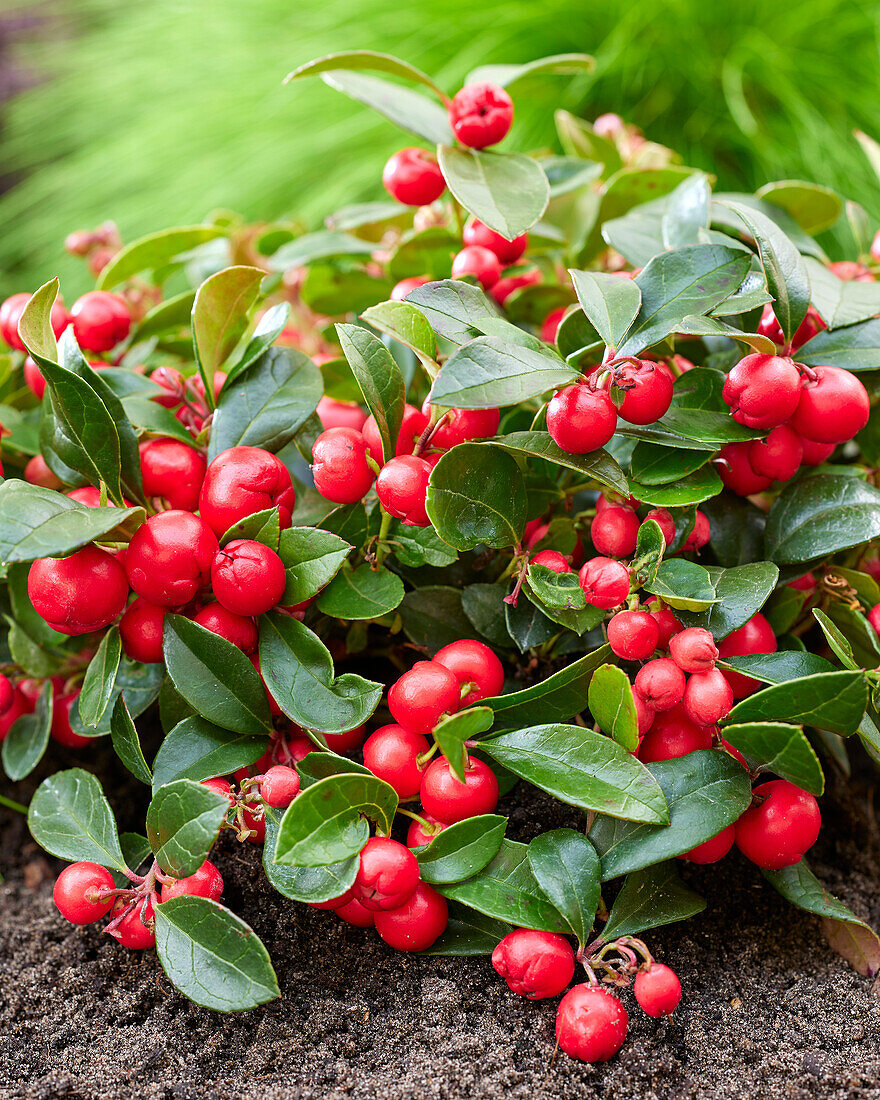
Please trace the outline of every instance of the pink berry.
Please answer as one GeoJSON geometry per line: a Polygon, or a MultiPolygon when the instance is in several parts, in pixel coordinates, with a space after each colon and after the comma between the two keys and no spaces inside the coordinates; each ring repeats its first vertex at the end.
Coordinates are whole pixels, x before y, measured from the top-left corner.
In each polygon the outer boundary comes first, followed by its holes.
{"type": "Polygon", "coordinates": [[[685,675],[673,660],[666,658],[658,658],[647,663],[639,671],[634,681],[635,690],[644,697],[648,704],[656,711],[665,711],[670,709],[682,700],[685,689],[685,675]]]}
{"type": "Polygon", "coordinates": [[[609,609],[617,606],[628,597],[630,590],[630,577],[628,569],[621,563],[607,557],[595,557],[584,563],[578,574],[579,582],[587,603],[600,608],[609,609]]]}
{"type": "Polygon", "coordinates": [[[534,1000],[557,996],[566,988],[574,975],[575,959],[571,944],[561,935],[528,929],[516,929],[501,940],[492,953],[492,965],[514,993],[534,1000]]]}
{"type": "Polygon", "coordinates": [[[671,638],[669,645],[670,655],[677,665],[685,672],[700,672],[713,668],[718,657],[718,651],[711,632],[702,628],[692,627],[681,631],[671,638]]]}

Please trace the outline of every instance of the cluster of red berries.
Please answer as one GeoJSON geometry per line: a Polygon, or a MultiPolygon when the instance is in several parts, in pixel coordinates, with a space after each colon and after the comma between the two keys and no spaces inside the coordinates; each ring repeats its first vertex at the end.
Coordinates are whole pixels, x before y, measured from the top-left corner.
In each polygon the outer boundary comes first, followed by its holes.
{"type": "Polygon", "coordinates": [[[405,406],[394,455],[383,461],[382,442],[374,416],[368,417],[358,405],[325,399],[318,409],[318,415],[325,429],[314,442],[312,472],[316,489],[326,499],[339,504],[349,504],[361,500],[373,486],[385,511],[407,525],[424,527],[430,524],[425,507],[429,479],[432,469],[445,451],[465,441],[489,437],[497,433],[500,416],[498,409],[465,410],[432,408],[427,398],[421,410],[409,404],[405,406]]]}
{"type": "MultiPolygon", "coordinates": [[[[765,490],[775,481],[789,481],[802,466],[818,467],[830,457],[837,445],[851,440],[868,422],[869,398],[863,383],[851,372],[835,366],[806,367],[786,354],[773,355],[756,353],[742,358],[729,373],[723,387],[723,399],[731,407],[733,419],[749,428],[767,430],[767,435],[754,441],[727,444],[720,452],[716,464],[725,487],[745,497],[765,490]]],[[[792,352],[825,325],[812,308],[785,352],[792,352]]],[[[758,330],[781,344],[784,340],[775,317],[768,306],[758,330]]]]}
{"type": "Polygon", "coordinates": [[[607,980],[618,986],[628,984],[634,972],[633,990],[637,1002],[646,1014],[652,1017],[670,1016],[681,1001],[681,983],[672,969],[654,960],[641,941],[627,937],[608,945],[597,940],[595,959],[590,956],[591,947],[577,957],[568,940],[563,935],[526,929],[516,929],[503,938],[492,953],[492,965],[514,993],[535,1000],[559,996],[575,976],[576,961],[584,962],[590,981],[573,986],[562,998],[557,1009],[556,1034],[559,1046],[568,1056],[590,1063],[607,1061],[621,1049],[628,1027],[628,1013],[619,999],[599,983],[593,967],[597,964],[607,971],[607,980]],[[609,948],[620,953],[622,959],[614,966],[602,965],[609,948]],[[641,964],[633,948],[645,958],[641,964]]]}

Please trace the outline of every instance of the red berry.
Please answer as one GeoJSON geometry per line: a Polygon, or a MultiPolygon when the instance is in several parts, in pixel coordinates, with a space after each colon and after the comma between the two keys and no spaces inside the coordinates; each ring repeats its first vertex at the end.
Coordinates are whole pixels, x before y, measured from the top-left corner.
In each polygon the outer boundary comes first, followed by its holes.
{"type": "Polygon", "coordinates": [[[421,148],[407,147],[394,154],[387,162],[383,170],[382,183],[392,198],[406,205],[419,206],[431,204],[443,194],[446,184],[435,156],[421,148]]]}
{"type": "Polygon", "coordinates": [[[643,763],[680,758],[694,751],[710,749],[712,745],[712,729],[695,724],[683,715],[681,707],[676,707],[657,715],[651,728],[644,737],[639,747],[637,755],[643,763]]]}
{"type": "Polygon", "coordinates": [[[443,666],[432,661],[420,661],[402,675],[388,691],[388,706],[396,722],[415,733],[429,733],[435,728],[442,715],[458,711],[460,704],[460,683],[455,674],[443,666]]]}
{"type": "Polygon", "coordinates": [[[474,639],[461,639],[441,648],[434,656],[432,660],[450,670],[456,677],[461,685],[472,685],[472,689],[461,701],[461,707],[471,707],[483,699],[499,695],[503,687],[504,673],[501,662],[494,652],[482,642],[474,639]]]}
{"type": "Polygon", "coordinates": [[[541,565],[557,574],[572,573],[572,567],[568,559],[564,555],[557,551],[551,550],[544,550],[533,556],[531,560],[530,564],[535,565],[541,565]]]}
{"type": "Polygon", "coordinates": [[[685,688],[685,675],[673,660],[666,658],[658,658],[647,663],[639,671],[635,679],[634,686],[637,691],[655,711],[665,711],[670,709],[682,700],[685,688]]]}
{"type": "Polygon", "coordinates": [[[425,505],[431,466],[422,458],[410,454],[389,459],[382,468],[376,480],[376,491],[383,508],[394,517],[401,520],[405,525],[425,527],[430,525],[425,505]]]}
{"type": "Polygon", "coordinates": [[[23,715],[33,712],[36,700],[28,697],[20,684],[14,690],[14,696],[11,706],[0,715],[0,743],[5,739],[16,720],[23,715]]]}
{"type": "Polygon", "coordinates": [[[351,730],[336,734],[325,734],[329,748],[336,753],[342,753],[358,749],[363,745],[366,737],[366,730],[364,726],[358,726],[351,730]]]}
{"type": "Polygon", "coordinates": [[[345,922],[357,927],[365,928],[374,926],[376,913],[365,908],[358,899],[354,898],[352,893],[351,899],[343,904],[338,906],[334,905],[333,908],[337,916],[345,922]]]}
{"type": "Polygon", "coordinates": [[[552,311],[545,317],[540,330],[540,338],[544,341],[550,344],[555,344],[559,327],[567,312],[567,307],[561,307],[552,311]]]}
{"type": "Polygon", "coordinates": [[[550,401],[547,410],[547,428],[552,439],[565,452],[575,454],[584,454],[605,446],[613,436],[617,423],[617,410],[608,394],[603,390],[592,390],[587,384],[579,383],[567,387],[557,393],[550,401]]]}
{"type": "Polygon", "coordinates": [[[793,477],[801,465],[803,450],[800,436],[788,425],[782,424],[772,429],[765,438],[752,441],[748,446],[748,461],[755,473],[761,477],[767,477],[773,480],[786,481],[793,477]]]}
{"type": "Polygon", "coordinates": [[[791,358],[755,353],[746,356],[733,367],[725,381],[722,393],[725,402],[731,407],[734,420],[748,427],[765,429],[772,428],[788,420],[797,408],[801,393],[801,378],[796,363],[791,358]]]}
{"type": "Polygon", "coordinates": [[[23,371],[23,375],[25,383],[38,400],[42,400],[46,387],[46,381],[40,370],[36,362],[28,355],[24,362],[23,371]]]}
{"type": "Polygon", "coordinates": [[[209,604],[200,610],[193,618],[194,622],[231,642],[248,655],[256,650],[258,642],[258,629],[250,617],[243,616],[229,610],[218,602],[209,604]]]}
{"type": "MultiPolygon", "coordinates": [[[[354,891],[352,886],[340,896],[321,902],[312,902],[308,903],[312,908],[324,910],[337,910],[347,905],[354,900],[354,891]]],[[[372,919],[370,921],[368,926],[372,924],[372,919]]]]}
{"type": "Polygon", "coordinates": [[[607,557],[595,557],[584,563],[578,574],[579,582],[587,603],[600,608],[609,609],[617,606],[628,597],[630,590],[630,577],[628,569],[621,563],[607,557]]]}
{"type": "Polygon", "coordinates": [[[850,371],[832,366],[817,366],[809,375],[805,375],[799,402],[791,420],[791,426],[799,433],[811,440],[825,444],[845,442],[853,438],[867,423],[870,411],[869,395],[860,380],[850,371]]]}
{"type": "MultiPolygon", "coordinates": [[[[452,408],[437,410],[444,414],[437,424],[430,438],[430,446],[435,449],[446,450],[468,440],[488,438],[497,434],[500,421],[500,412],[497,408],[481,409],[462,409],[452,408]]],[[[430,399],[426,398],[421,411],[426,417],[431,413],[430,399]]]]}
{"type": "Polygon", "coordinates": [[[126,914],[114,931],[118,942],[129,949],[143,950],[155,947],[155,935],[152,925],[154,917],[152,901],[147,901],[145,908],[140,902],[126,914]]]}
{"type": "Polygon", "coordinates": [[[275,765],[266,772],[260,788],[261,797],[269,806],[280,809],[285,808],[291,804],[299,792],[300,788],[300,777],[294,768],[283,765],[275,765]]]}
{"type": "Polygon", "coordinates": [[[429,751],[429,744],[425,737],[397,725],[386,725],[375,731],[364,743],[363,752],[365,766],[375,775],[393,787],[400,800],[406,800],[418,795],[423,776],[423,769],[419,767],[416,759],[429,751]]]}
{"type": "Polygon", "coordinates": [[[60,913],[70,922],[79,925],[90,924],[104,917],[114,905],[113,895],[100,899],[97,892],[104,890],[114,890],[115,884],[109,869],[95,863],[83,861],[71,864],[62,870],[55,882],[53,890],[53,899],[60,913]]]}
{"type": "Polygon", "coordinates": [[[15,701],[15,690],[12,683],[7,676],[0,674],[0,718],[10,711],[15,701]]]}
{"type": "Polygon", "coordinates": [[[199,869],[190,876],[163,884],[161,888],[161,902],[165,902],[177,897],[186,895],[200,897],[219,901],[223,892],[223,877],[212,862],[205,860],[199,869]]]}
{"type": "Polygon", "coordinates": [[[353,402],[339,401],[324,395],[319,401],[316,412],[324,430],[341,427],[353,429],[360,432],[368,416],[359,405],[353,402]]]}
{"type": "Polygon", "coordinates": [[[488,82],[469,84],[456,94],[448,108],[449,122],[456,139],[465,146],[480,149],[500,142],[509,132],[513,118],[513,103],[509,95],[501,86],[488,82]]]}
{"type": "Polygon", "coordinates": [[[390,296],[391,300],[398,301],[404,301],[410,293],[418,288],[427,284],[430,280],[424,276],[415,276],[400,280],[392,289],[390,296]]]}
{"type": "Polygon", "coordinates": [[[430,815],[423,812],[421,816],[431,827],[430,831],[426,830],[420,821],[412,820],[408,828],[406,843],[409,848],[419,847],[428,844],[442,831],[449,826],[444,823],[438,821],[430,815]]]}
{"type": "Polygon", "coordinates": [[[314,442],[312,456],[312,473],[317,491],[326,499],[338,504],[348,504],[361,500],[371,488],[375,475],[367,461],[367,445],[360,431],[350,427],[335,427],[322,432],[314,442]]]}
{"type": "Polygon", "coordinates": [[[446,899],[429,885],[420,881],[409,898],[400,908],[375,912],[375,927],[380,936],[389,946],[401,951],[422,951],[431,946],[446,928],[448,921],[448,908],[446,899]]]}
{"type": "Polygon", "coordinates": [[[98,353],[109,351],[128,336],[131,326],[131,315],[128,305],[124,299],[117,295],[104,291],[93,291],[81,296],[71,308],[70,317],[77,342],[83,350],[98,353]]]}
{"type": "Polygon", "coordinates": [[[646,659],[656,650],[659,640],[659,629],[655,620],[651,614],[641,611],[622,611],[613,616],[607,626],[608,641],[613,652],[622,659],[633,661],[646,659]]]}
{"type": "MultiPolygon", "coordinates": [[[[384,456],[387,458],[411,455],[417,441],[423,433],[428,424],[428,418],[421,410],[411,405],[405,404],[400,430],[398,434],[394,456],[384,456]]],[[[383,461],[383,449],[379,430],[372,415],[366,419],[363,429],[363,435],[372,458],[380,465],[383,461]]]]}
{"type": "Polygon", "coordinates": [[[684,629],[682,624],[668,607],[661,607],[659,610],[651,613],[658,626],[659,632],[658,648],[665,649],[670,645],[671,639],[674,635],[684,629]]]}
{"type": "Polygon", "coordinates": [[[504,306],[508,298],[518,290],[541,283],[542,279],[541,271],[537,268],[533,268],[513,275],[503,275],[492,287],[490,291],[491,296],[500,306],[504,306]]]}
{"type": "Polygon", "coordinates": [[[128,607],[122,617],[119,626],[123,650],[131,660],[144,663],[157,663],[163,661],[163,637],[164,619],[167,612],[167,607],[150,603],[139,596],[128,607]]]}
{"type": "MultiPolygon", "coordinates": [[[[791,349],[797,349],[826,327],[825,323],[814,307],[809,306],[805,317],[793,336],[790,345],[791,349]]],[[[757,332],[773,340],[778,346],[783,346],[785,342],[785,337],[774,313],[771,303],[767,303],[764,307],[760,321],[757,328],[757,332]]]]}
{"type": "Polygon", "coordinates": [[[745,856],[760,867],[771,870],[779,870],[798,862],[817,839],[821,823],[821,816],[817,801],[812,795],[785,780],[777,779],[760,784],[754,791],[758,804],[749,807],[736,822],[736,845],[745,856]]]}
{"type": "Polygon", "coordinates": [[[147,497],[163,498],[171,508],[195,512],[198,505],[200,489],[206,472],[206,462],[201,453],[186,444],[172,438],[159,438],[140,445],[140,459],[144,492],[147,497]]]}
{"type": "Polygon", "coordinates": [[[243,616],[255,616],[265,613],[279,603],[286,585],[286,574],[284,565],[278,554],[268,546],[255,540],[239,539],[231,541],[216,553],[211,568],[212,589],[218,601],[230,611],[243,616]]]}
{"type": "MultiPolygon", "coordinates": [[[[732,656],[777,652],[777,641],[769,622],[762,614],[756,613],[746,624],[726,637],[719,645],[719,658],[724,660],[732,656]]],[[[758,681],[736,672],[725,672],[724,674],[730,685],[735,699],[743,698],[757,690],[762,686],[758,681]]]]}
{"type": "Polygon", "coordinates": [[[733,846],[735,838],[735,827],[732,823],[714,837],[676,858],[692,862],[698,865],[708,865],[719,861],[726,856],[733,846]]]}
{"type": "Polygon", "coordinates": [[[617,414],[629,423],[644,425],[653,423],[664,415],[670,407],[673,391],[673,376],[665,364],[640,359],[639,364],[625,363],[614,370],[613,385],[625,393],[617,414]]]}
{"type": "Polygon", "coordinates": [[[199,497],[199,511],[202,518],[219,538],[234,524],[257,512],[278,506],[281,529],[290,527],[295,495],[288,470],[276,456],[260,448],[248,446],[238,446],[225,450],[213,460],[208,467],[199,497]]]}
{"type": "Polygon", "coordinates": [[[641,969],[636,976],[633,989],[636,1000],[647,1015],[652,1017],[669,1016],[677,1008],[681,998],[681,984],[679,978],[671,968],[653,961],[646,969],[641,969]]]}
{"type": "Polygon", "coordinates": [[[33,562],[28,572],[28,595],[37,613],[54,628],[69,635],[86,633],[103,628],[115,619],[124,608],[128,595],[128,583],[124,570],[115,557],[94,545],[89,545],[65,558],[42,558],[33,562]]]}
{"type": "Polygon", "coordinates": [[[802,465],[813,467],[819,466],[826,462],[834,452],[837,444],[833,443],[826,444],[814,441],[801,436],[800,441],[802,448],[802,465]]]}
{"type": "Polygon", "coordinates": [[[365,908],[375,911],[398,909],[407,902],[414,892],[420,881],[419,863],[407,847],[392,839],[385,837],[371,837],[360,852],[360,864],[354,885],[355,896],[365,908]]]}
{"type": "Polygon", "coordinates": [[[532,999],[543,999],[559,995],[571,981],[575,968],[575,957],[570,943],[561,935],[528,929],[516,929],[502,939],[492,953],[492,965],[514,993],[532,999]]]}
{"type": "Polygon", "coordinates": [[[497,805],[499,794],[498,780],[487,764],[471,756],[465,768],[465,782],[460,781],[452,771],[448,762],[442,758],[435,759],[427,768],[421,786],[421,801],[426,812],[446,824],[452,824],[470,817],[491,813],[497,805]]]}
{"type": "Polygon", "coordinates": [[[77,688],[74,692],[63,694],[55,692],[52,720],[50,730],[53,740],[67,748],[79,749],[91,744],[92,738],[76,733],[71,725],[71,713],[78,700],[80,692],[77,688]]]}
{"type": "Polygon", "coordinates": [[[880,603],[871,608],[867,615],[868,621],[876,633],[880,636],[880,603]]]}
{"type": "Polygon", "coordinates": [[[696,510],[694,525],[688,536],[683,547],[683,552],[689,552],[698,550],[704,546],[709,540],[711,536],[711,531],[708,519],[702,511],[696,510]]]}
{"type": "Polygon", "coordinates": [[[616,997],[604,988],[581,984],[569,990],[561,1000],[558,1008],[556,1022],[556,1035],[560,1048],[568,1055],[579,1060],[591,1063],[607,1061],[619,1051],[625,1039],[628,1025],[628,1015],[624,1007],[616,997]]]}
{"type": "MultiPolygon", "coordinates": [[[[32,295],[26,292],[20,292],[5,300],[0,307],[0,337],[10,347],[19,351],[27,351],[18,332],[18,327],[21,316],[32,295]]],[[[55,337],[59,337],[68,324],[70,319],[61,299],[57,298],[51,309],[50,321],[55,337]]]]}
{"type": "Polygon", "coordinates": [[[491,229],[477,219],[473,218],[468,220],[463,231],[463,241],[466,246],[479,246],[491,250],[504,265],[508,265],[516,263],[527,249],[529,240],[527,232],[512,239],[507,238],[491,229]]]}
{"type": "Polygon", "coordinates": [[[741,497],[750,496],[763,491],[770,486],[773,480],[756,473],[750,464],[750,453],[751,443],[744,442],[726,444],[720,451],[716,461],[718,473],[725,487],[741,497]]]}
{"type": "Polygon", "coordinates": [[[452,277],[457,278],[471,276],[477,279],[484,289],[489,289],[497,283],[501,276],[502,267],[495,253],[488,248],[474,245],[463,248],[454,258],[452,268],[452,277]]]}
{"type": "Polygon", "coordinates": [[[591,522],[590,537],[596,550],[603,555],[611,557],[628,557],[635,551],[640,523],[636,512],[625,506],[611,505],[598,512],[591,522]]]}
{"type": "Polygon", "coordinates": [[[643,738],[652,727],[656,719],[656,713],[641,695],[632,690],[632,697],[635,705],[638,731],[639,735],[643,738]]]}
{"type": "Polygon", "coordinates": [[[692,673],[689,677],[685,689],[683,700],[685,712],[691,720],[701,725],[708,726],[714,725],[728,714],[733,704],[733,691],[723,673],[715,667],[706,671],[692,673]]]}
{"type": "Polygon", "coordinates": [[[227,779],[218,776],[202,780],[200,784],[219,794],[225,795],[232,804],[233,798],[232,787],[230,783],[227,779]]]}
{"type": "Polygon", "coordinates": [[[169,510],[150,517],[137,531],[128,546],[125,563],[129,583],[136,593],[152,603],[168,607],[179,607],[189,602],[209,582],[211,565],[218,548],[215,534],[201,518],[183,510],[169,510]]]}
{"type": "Polygon", "coordinates": [[[24,478],[30,484],[55,490],[60,490],[64,487],[60,479],[51,471],[42,455],[36,455],[28,461],[24,469],[24,478]]]}
{"type": "Polygon", "coordinates": [[[713,669],[718,656],[718,650],[711,632],[702,628],[692,627],[681,631],[671,638],[669,644],[670,656],[683,671],[691,673],[713,669]]]}
{"type": "Polygon", "coordinates": [[[646,522],[651,520],[657,523],[661,530],[666,546],[669,547],[675,541],[675,522],[671,514],[667,509],[661,508],[656,508],[649,511],[642,522],[646,522]]]}

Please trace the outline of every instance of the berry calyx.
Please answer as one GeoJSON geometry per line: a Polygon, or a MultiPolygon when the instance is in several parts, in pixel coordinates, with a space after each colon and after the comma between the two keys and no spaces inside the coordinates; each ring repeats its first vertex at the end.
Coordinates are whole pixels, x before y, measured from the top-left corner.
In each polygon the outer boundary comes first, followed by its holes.
{"type": "Polygon", "coordinates": [[[631,508],[620,505],[609,505],[596,514],[591,523],[590,530],[590,537],[597,552],[602,555],[619,558],[628,557],[635,551],[640,523],[636,512],[631,508]]]}
{"type": "Polygon", "coordinates": [[[502,267],[496,254],[489,249],[478,245],[472,245],[464,248],[454,257],[452,268],[452,276],[457,279],[466,276],[473,276],[485,290],[495,285],[501,277],[502,267]]]}
{"type": "Polygon", "coordinates": [[[421,786],[424,770],[418,763],[418,758],[430,751],[426,737],[394,724],[384,726],[374,732],[364,743],[363,752],[365,766],[375,775],[393,787],[401,801],[416,797],[421,786]]]}
{"type": "Polygon", "coordinates": [[[170,510],[150,517],[137,531],[129,544],[125,559],[125,567],[130,585],[139,596],[152,603],[166,607],[179,607],[185,605],[209,582],[211,566],[218,548],[217,539],[209,526],[199,517],[187,511],[170,510]]]}
{"type": "Polygon", "coordinates": [[[360,865],[354,884],[354,895],[365,908],[374,911],[386,911],[400,908],[411,898],[420,881],[419,863],[408,848],[394,840],[386,837],[371,837],[360,852],[360,865]]]}
{"type": "Polygon", "coordinates": [[[681,631],[671,638],[669,644],[670,656],[683,671],[691,673],[713,669],[719,654],[712,633],[704,628],[692,627],[681,631]]]}
{"type": "Polygon", "coordinates": [[[100,354],[110,350],[127,337],[131,328],[132,319],[128,305],[124,299],[117,295],[106,291],[91,291],[80,297],[71,307],[70,317],[77,343],[84,350],[100,354]]]}
{"type": "Polygon", "coordinates": [[[725,381],[722,392],[723,399],[731,407],[733,419],[750,428],[769,429],[781,424],[789,419],[797,408],[801,394],[801,379],[796,362],[786,357],[757,353],[746,356],[732,368],[725,381]]]}
{"type": "Polygon", "coordinates": [[[388,706],[396,722],[415,733],[429,733],[434,729],[443,714],[456,712],[460,706],[460,682],[454,673],[442,665],[432,661],[420,661],[402,675],[388,691],[388,706]]]}
{"type": "Polygon", "coordinates": [[[591,389],[586,383],[578,383],[560,390],[550,401],[547,410],[547,429],[552,439],[562,450],[572,454],[585,454],[602,447],[611,439],[616,428],[618,412],[607,392],[591,389]]]}
{"type": "Polygon", "coordinates": [[[201,866],[190,876],[167,883],[163,883],[160,896],[162,903],[184,895],[201,897],[219,901],[223,892],[223,879],[221,873],[211,861],[205,860],[201,866]]]}
{"type": "Polygon", "coordinates": [[[501,940],[492,953],[491,961],[494,968],[514,993],[534,1000],[557,996],[565,989],[573,977],[575,969],[575,956],[570,943],[562,935],[528,929],[516,929],[501,940]]]}
{"type": "Polygon", "coordinates": [[[211,585],[217,600],[228,610],[242,616],[257,616],[278,605],[286,585],[286,574],[284,565],[278,554],[268,546],[255,540],[238,539],[231,541],[217,551],[211,566],[211,585]]]}
{"type": "Polygon", "coordinates": [[[248,655],[256,650],[259,636],[257,626],[250,617],[240,615],[226,608],[219,601],[205,606],[192,618],[194,622],[231,642],[248,655]]]}
{"type": "Polygon", "coordinates": [[[603,988],[582,983],[574,987],[565,994],[558,1007],[556,1022],[556,1035],[560,1048],[571,1057],[590,1063],[607,1061],[619,1051],[625,1039],[628,1025],[628,1014],[618,998],[603,988]]]}
{"type": "Polygon", "coordinates": [[[430,524],[425,505],[429,479],[432,467],[425,459],[410,454],[389,459],[382,468],[376,480],[376,491],[383,508],[391,515],[409,526],[426,527],[430,524]]]}
{"type": "Polygon", "coordinates": [[[607,626],[607,637],[612,650],[615,654],[625,660],[643,660],[650,656],[658,647],[660,632],[656,621],[650,613],[639,611],[622,611],[613,616],[607,626]]]}
{"type": "Polygon", "coordinates": [[[312,473],[317,491],[326,499],[338,504],[349,504],[361,500],[371,488],[375,474],[367,460],[367,445],[362,433],[354,427],[332,427],[320,434],[315,441],[312,452],[312,473]]]}
{"type": "Polygon", "coordinates": [[[683,700],[686,682],[685,675],[675,662],[668,658],[658,658],[647,663],[637,673],[634,683],[634,688],[655,711],[667,711],[683,700]]]}
{"type": "Polygon", "coordinates": [[[92,862],[83,861],[71,864],[62,870],[55,882],[53,889],[53,899],[61,915],[73,924],[82,925],[93,923],[106,915],[115,903],[112,894],[104,898],[100,897],[100,891],[112,891],[115,885],[112,875],[107,868],[92,862]]]}
{"type": "Polygon", "coordinates": [[[498,781],[491,769],[482,761],[470,756],[465,767],[465,778],[464,783],[456,777],[447,761],[442,758],[435,759],[427,768],[421,783],[421,801],[426,812],[446,824],[452,824],[470,817],[491,813],[497,805],[499,794],[498,781]]]}
{"type": "Polygon", "coordinates": [[[163,498],[171,508],[193,511],[198,507],[199,496],[207,465],[201,453],[186,444],[171,438],[159,438],[140,445],[140,460],[144,492],[148,498],[163,498]]]}
{"type": "Polygon", "coordinates": [[[516,263],[527,249],[529,240],[528,233],[524,233],[512,239],[508,239],[493,230],[477,219],[471,217],[466,224],[463,231],[463,241],[466,246],[479,246],[491,250],[502,264],[509,265],[516,263]]]}
{"type": "Polygon", "coordinates": [[[501,662],[495,653],[483,643],[474,639],[461,639],[441,648],[434,656],[432,660],[448,669],[455,675],[462,687],[468,685],[472,688],[461,701],[460,707],[470,707],[476,705],[480,700],[500,694],[504,684],[504,671],[501,662]]]}
{"type": "Polygon", "coordinates": [[[633,989],[636,1000],[647,1015],[652,1017],[669,1016],[679,1005],[681,998],[681,983],[675,972],[667,966],[653,961],[638,972],[635,979],[633,989]]]}
{"type": "Polygon", "coordinates": [[[266,772],[260,787],[260,795],[268,805],[280,809],[285,808],[291,804],[299,792],[300,788],[300,777],[295,769],[284,765],[274,765],[266,772]]]}
{"type": "Polygon", "coordinates": [[[28,573],[28,595],[37,613],[56,630],[69,635],[88,633],[105,627],[117,617],[124,608],[128,595],[128,583],[125,572],[114,556],[94,545],[89,545],[65,558],[43,558],[33,561],[28,573]]]}
{"type": "Polygon", "coordinates": [[[736,845],[745,856],[760,867],[771,870],[778,870],[797,863],[816,841],[821,825],[821,816],[817,801],[812,795],[785,780],[777,779],[759,784],[753,792],[757,803],[749,807],[736,822],[736,845]]]}
{"type": "Polygon", "coordinates": [[[870,408],[867,391],[859,379],[848,370],[832,366],[818,366],[805,376],[799,402],[791,420],[791,428],[811,440],[824,444],[841,443],[851,439],[867,424],[870,408]]]}
{"type": "Polygon", "coordinates": [[[199,498],[199,512],[202,519],[219,538],[236,523],[259,511],[278,507],[281,529],[290,527],[295,495],[288,470],[276,456],[258,447],[238,446],[223,451],[208,466],[199,498]]]}
{"type": "Polygon", "coordinates": [[[163,637],[164,619],[168,609],[164,606],[153,604],[138,596],[126,609],[119,623],[120,636],[124,652],[131,660],[146,663],[157,663],[163,661],[163,637]]]}
{"type": "Polygon", "coordinates": [[[389,946],[401,951],[422,951],[431,946],[446,928],[448,921],[448,906],[445,898],[425,882],[419,882],[409,899],[401,907],[374,912],[375,927],[380,936],[389,946]]]}
{"type": "Polygon", "coordinates": [[[609,609],[617,606],[626,599],[630,591],[630,577],[628,569],[621,563],[609,557],[595,557],[584,563],[578,574],[579,583],[587,603],[600,608],[609,609]]]}
{"type": "Polygon", "coordinates": [[[391,197],[402,204],[414,206],[421,206],[431,204],[442,195],[446,187],[445,181],[435,156],[423,149],[414,147],[407,147],[392,155],[383,169],[382,182],[391,197]]]}
{"type": "Polygon", "coordinates": [[[498,85],[488,82],[481,82],[465,86],[455,96],[449,105],[448,112],[450,126],[457,140],[467,147],[480,149],[500,142],[508,133],[512,124],[514,109],[513,103],[508,93],[498,85]]]}

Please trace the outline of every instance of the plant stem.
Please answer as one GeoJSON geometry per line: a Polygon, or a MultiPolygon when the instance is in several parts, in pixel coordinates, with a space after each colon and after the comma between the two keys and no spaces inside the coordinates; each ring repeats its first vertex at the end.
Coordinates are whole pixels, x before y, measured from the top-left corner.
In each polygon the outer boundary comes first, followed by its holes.
{"type": "Polygon", "coordinates": [[[4,796],[0,795],[0,805],[4,806],[10,809],[25,815],[28,813],[28,807],[4,796]]]}

